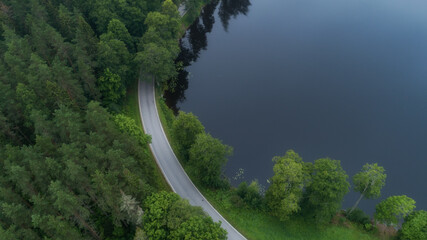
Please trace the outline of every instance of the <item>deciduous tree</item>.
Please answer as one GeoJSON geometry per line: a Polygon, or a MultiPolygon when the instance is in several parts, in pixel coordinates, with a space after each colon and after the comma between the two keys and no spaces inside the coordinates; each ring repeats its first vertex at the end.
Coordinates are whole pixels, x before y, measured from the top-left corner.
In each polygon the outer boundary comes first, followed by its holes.
{"type": "Polygon", "coordinates": [[[400,234],[400,239],[407,240],[420,240],[427,239],[427,211],[423,210],[418,210],[420,211],[415,211],[410,214],[406,217],[399,234],[400,234]]]}
{"type": "Polygon", "coordinates": [[[213,137],[209,134],[202,133],[196,136],[196,140],[189,150],[189,163],[192,167],[196,175],[205,186],[212,187],[218,187],[222,184],[221,177],[222,169],[228,160],[227,158],[231,155],[233,150],[232,147],[225,145],[219,140],[213,137]]]}
{"type": "Polygon", "coordinates": [[[177,117],[173,123],[172,128],[173,135],[176,140],[182,148],[181,151],[185,156],[185,160],[188,155],[188,151],[195,141],[197,135],[204,132],[204,127],[197,117],[191,113],[187,113],[180,111],[177,117]]]}
{"type": "Polygon", "coordinates": [[[307,210],[312,213],[315,219],[319,223],[328,223],[332,217],[340,208],[343,197],[349,190],[349,184],[347,180],[348,176],[342,168],[339,161],[326,158],[315,160],[311,175],[311,181],[306,190],[306,195],[308,202],[307,210]]]}
{"type": "Polygon", "coordinates": [[[297,213],[300,209],[300,202],[302,197],[304,184],[307,180],[307,176],[304,172],[304,164],[300,156],[292,150],[288,150],[283,157],[274,157],[273,162],[275,163],[273,167],[274,175],[271,180],[271,184],[267,192],[267,201],[273,214],[283,220],[287,220],[291,214],[297,213]]]}
{"type": "Polygon", "coordinates": [[[401,195],[399,196],[392,196],[382,201],[378,204],[375,209],[374,219],[380,222],[384,223],[388,225],[397,225],[401,219],[402,220],[415,209],[415,201],[405,195],[401,195]]]}
{"type": "Polygon", "coordinates": [[[349,213],[351,213],[357,206],[362,198],[373,199],[380,197],[382,187],[385,185],[386,175],[384,172],[385,171],[383,167],[379,166],[375,163],[376,164],[365,164],[360,172],[353,176],[354,190],[362,194],[361,195],[352,208],[349,213]]]}

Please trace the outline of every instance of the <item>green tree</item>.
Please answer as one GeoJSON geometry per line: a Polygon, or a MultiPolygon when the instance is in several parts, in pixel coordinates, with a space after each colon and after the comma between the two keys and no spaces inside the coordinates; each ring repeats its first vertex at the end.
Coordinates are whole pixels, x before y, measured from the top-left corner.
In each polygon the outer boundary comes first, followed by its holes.
{"type": "Polygon", "coordinates": [[[130,74],[131,64],[130,65],[131,59],[131,55],[128,50],[125,43],[123,41],[115,39],[109,39],[111,40],[100,41],[98,44],[98,51],[97,58],[98,68],[103,72],[108,68],[112,72],[119,75],[121,79],[124,83],[128,83],[131,79],[129,79],[132,74],[130,74]]]}
{"type": "MultiPolygon", "coordinates": [[[[217,234],[224,231],[219,227],[220,225],[213,222],[211,218],[206,216],[200,207],[194,207],[189,204],[187,200],[182,199],[175,193],[166,192],[162,191],[163,192],[156,193],[148,197],[145,202],[145,212],[143,218],[144,233],[145,233],[148,239],[189,239],[187,238],[181,238],[184,231],[190,229],[195,230],[193,225],[197,225],[200,229],[212,234],[217,234]],[[204,222],[200,225],[192,219],[196,217],[204,222]]],[[[198,235],[201,232],[195,231],[194,234],[198,235]]],[[[192,239],[204,239],[203,237],[201,238],[189,238],[192,239]]]]}
{"type": "Polygon", "coordinates": [[[283,157],[274,157],[273,161],[275,164],[273,168],[274,174],[271,180],[271,184],[266,195],[268,204],[273,214],[278,217],[283,221],[288,219],[290,215],[297,213],[300,209],[300,202],[302,197],[304,184],[307,180],[307,176],[304,171],[304,164],[300,156],[292,150],[288,150],[283,157]]]}
{"type": "Polygon", "coordinates": [[[308,206],[305,206],[307,211],[312,213],[315,220],[319,223],[328,223],[332,217],[340,208],[343,197],[349,190],[349,184],[347,180],[348,176],[342,168],[339,160],[332,160],[328,158],[315,160],[312,170],[310,183],[306,189],[306,195],[308,202],[308,206]]]}
{"type": "Polygon", "coordinates": [[[375,163],[376,164],[365,164],[360,172],[353,176],[353,180],[355,191],[361,193],[361,195],[352,208],[349,212],[350,213],[357,207],[359,203],[362,198],[373,199],[380,197],[382,188],[385,184],[386,176],[385,171],[383,167],[379,166],[375,163]]]}
{"type": "Polygon", "coordinates": [[[199,239],[210,240],[223,240],[227,239],[227,234],[226,230],[222,229],[220,222],[214,223],[210,217],[205,217],[195,216],[186,221],[181,224],[179,228],[172,232],[171,233],[171,237],[168,239],[175,240],[183,240],[181,239],[190,240],[195,240],[199,239]]]}
{"type": "Polygon", "coordinates": [[[231,155],[233,150],[232,147],[225,145],[219,140],[214,138],[209,134],[202,133],[196,136],[195,143],[191,147],[189,151],[189,163],[192,167],[196,175],[205,186],[212,187],[218,187],[222,185],[221,176],[222,170],[224,166],[228,160],[227,157],[231,155]]]}
{"type": "Polygon", "coordinates": [[[184,159],[187,159],[189,149],[193,145],[198,134],[204,133],[204,127],[197,117],[191,113],[186,113],[181,110],[172,125],[172,129],[173,135],[176,140],[181,146],[181,152],[185,155],[184,159]]]}
{"type": "Polygon", "coordinates": [[[118,114],[114,116],[114,121],[122,132],[124,132],[136,138],[139,143],[143,146],[150,143],[151,141],[151,136],[145,134],[142,130],[136,123],[133,119],[123,114],[118,114]]]}
{"type": "Polygon", "coordinates": [[[101,41],[107,41],[113,39],[119,40],[125,43],[129,51],[130,52],[134,52],[135,48],[133,40],[125,25],[119,20],[117,19],[113,19],[109,22],[108,26],[108,30],[107,33],[101,35],[101,41]]]}
{"type": "Polygon", "coordinates": [[[138,52],[136,56],[135,61],[140,64],[142,68],[142,72],[149,76],[154,78],[158,83],[163,83],[173,77],[177,76],[177,73],[174,61],[174,57],[166,48],[159,46],[155,43],[149,43],[144,45],[144,49],[142,52],[138,52]]]}
{"type": "Polygon", "coordinates": [[[384,223],[388,225],[397,225],[399,222],[401,220],[409,214],[415,209],[415,201],[405,195],[398,196],[392,196],[382,201],[376,206],[374,215],[374,219],[380,222],[384,223]]]}
{"type": "Polygon", "coordinates": [[[121,99],[121,98],[125,96],[126,92],[121,80],[120,76],[111,72],[109,68],[108,68],[104,70],[104,74],[98,79],[97,84],[99,89],[102,94],[105,103],[107,104],[114,103],[118,103],[121,99]]]}
{"type": "Polygon", "coordinates": [[[405,240],[420,240],[427,239],[427,211],[423,210],[418,210],[420,211],[415,211],[410,214],[406,217],[404,222],[399,232],[399,235],[400,239],[405,240]]]}
{"type": "Polygon", "coordinates": [[[246,204],[255,209],[259,209],[262,205],[262,201],[263,199],[261,193],[261,187],[258,181],[254,179],[249,185],[245,182],[240,183],[236,191],[237,196],[239,196],[246,204]]]}

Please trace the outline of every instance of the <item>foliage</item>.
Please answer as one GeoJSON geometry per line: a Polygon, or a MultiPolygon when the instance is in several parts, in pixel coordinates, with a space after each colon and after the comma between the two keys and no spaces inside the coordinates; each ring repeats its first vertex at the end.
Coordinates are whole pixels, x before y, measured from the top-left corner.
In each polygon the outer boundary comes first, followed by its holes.
{"type": "Polygon", "coordinates": [[[370,219],[369,215],[366,214],[363,210],[359,209],[355,209],[352,211],[347,211],[346,218],[351,221],[363,225],[369,224],[371,222],[370,219]]]}
{"type": "Polygon", "coordinates": [[[180,111],[176,119],[173,123],[172,128],[173,135],[176,140],[180,145],[182,149],[181,150],[184,156],[188,156],[188,152],[190,148],[194,143],[197,135],[203,133],[204,133],[204,127],[196,116],[191,113],[187,113],[180,111]]]}
{"type": "Polygon", "coordinates": [[[427,211],[423,210],[418,210],[420,211],[415,211],[410,214],[406,217],[401,229],[400,228],[399,235],[400,239],[405,240],[420,240],[427,239],[427,211]]]}
{"type": "Polygon", "coordinates": [[[141,65],[144,74],[152,77],[160,83],[164,83],[168,80],[177,76],[177,73],[174,61],[179,51],[178,42],[177,40],[180,28],[180,17],[176,5],[170,0],[165,0],[162,5],[162,12],[150,12],[145,21],[148,30],[141,39],[140,50],[135,57],[135,61],[141,65]]]}
{"type": "Polygon", "coordinates": [[[227,157],[231,155],[233,150],[232,147],[225,145],[219,140],[214,138],[209,134],[202,133],[197,135],[194,143],[191,147],[189,151],[189,164],[193,169],[197,178],[206,186],[216,188],[222,186],[221,176],[222,170],[227,161],[227,157]]]}
{"type": "Polygon", "coordinates": [[[0,168],[2,172],[0,198],[1,208],[0,221],[5,229],[19,236],[26,234],[30,240],[32,235],[37,234],[51,238],[60,238],[83,239],[87,236],[97,239],[102,235],[109,235],[104,225],[113,225],[117,229],[128,229],[124,234],[130,233],[128,223],[136,223],[132,212],[123,208],[122,193],[134,200],[132,209],[139,209],[135,204],[143,199],[154,190],[151,186],[155,186],[153,171],[154,167],[153,163],[148,161],[138,144],[126,134],[119,131],[107,111],[97,103],[92,102],[87,105],[87,109],[82,116],[66,106],[60,106],[53,114],[53,119],[47,119],[39,112],[32,113],[35,123],[36,145],[17,147],[8,145],[1,153],[0,168]],[[93,224],[92,218],[101,220],[102,225],[93,224]],[[13,228],[20,225],[19,229],[13,228]]]}
{"type": "Polygon", "coordinates": [[[344,196],[349,190],[349,184],[347,180],[348,176],[342,168],[339,160],[332,160],[328,158],[315,160],[311,175],[311,181],[306,190],[307,203],[305,207],[307,212],[314,217],[317,223],[326,223],[330,221],[333,215],[338,211],[341,206],[341,203],[344,196]]]}
{"type": "Polygon", "coordinates": [[[218,190],[214,191],[198,186],[202,193],[215,208],[241,233],[248,239],[271,240],[280,240],[284,239],[291,240],[299,240],[303,239],[316,240],[330,240],[334,239],[353,240],[373,240],[378,238],[372,235],[354,228],[350,228],[343,226],[332,225],[332,224],[323,226],[320,228],[306,218],[296,215],[290,220],[284,222],[266,212],[251,208],[243,207],[237,207],[231,202],[235,192],[230,189],[218,190]]]}
{"type": "Polygon", "coordinates": [[[127,134],[136,138],[142,146],[145,146],[151,142],[151,136],[147,135],[141,130],[133,119],[123,114],[118,114],[114,117],[114,121],[117,125],[119,129],[123,132],[127,133],[127,134]]]}
{"type": "Polygon", "coordinates": [[[405,195],[401,195],[399,196],[392,196],[380,202],[376,207],[374,216],[375,220],[384,223],[388,225],[397,225],[401,219],[402,220],[415,209],[415,201],[405,195]]]}
{"type": "Polygon", "coordinates": [[[304,173],[304,164],[300,156],[292,150],[288,150],[284,157],[274,157],[272,161],[276,163],[273,168],[274,174],[271,180],[272,183],[269,188],[266,195],[267,202],[271,210],[272,214],[278,217],[282,220],[287,220],[291,214],[297,213],[300,209],[299,203],[302,197],[304,184],[307,180],[308,176],[304,173]]]}
{"type": "Polygon", "coordinates": [[[147,198],[145,204],[146,210],[143,218],[144,224],[144,231],[149,239],[225,239],[226,234],[225,230],[221,229],[220,223],[214,223],[210,217],[204,215],[203,210],[199,207],[190,206],[187,200],[180,199],[178,195],[174,193],[169,193],[161,191],[163,192],[156,193],[147,198]]]}
{"type": "Polygon", "coordinates": [[[133,59],[136,51],[134,38],[143,36],[145,16],[150,10],[160,10],[161,2],[144,0],[128,1],[97,0],[93,1],[27,0],[6,0],[0,3],[0,121],[0,197],[0,239],[131,239],[142,212],[138,204],[158,188],[159,174],[154,170],[155,166],[148,154],[147,143],[150,139],[139,130],[135,123],[123,116],[113,117],[93,99],[99,101],[102,92],[102,105],[118,103],[124,94],[125,87],[135,80],[137,71],[133,59]]]}
{"type": "Polygon", "coordinates": [[[253,180],[249,186],[248,186],[246,182],[242,182],[238,187],[236,191],[237,196],[238,196],[249,206],[255,209],[258,209],[262,207],[263,202],[263,198],[261,194],[261,188],[257,180],[253,180]]]}
{"type": "Polygon", "coordinates": [[[172,233],[170,239],[178,240],[182,239],[186,239],[188,240],[192,239],[197,240],[195,239],[216,240],[223,240],[227,239],[227,232],[220,227],[221,223],[213,223],[212,219],[204,217],[196,216],[197,217],[192,217],[187,221],[182,223],[179,228],[172,233]]]}
{"type": "Polygon", "coordinates": [[[104,75],[99,78],[97,82],[98,87],[103,96],[103,99],[106,104],[113,103],[117,103],[122,99],[120,98],[124,97],[126,92],[122,84],[120,76],[111,72],[110,71],[108,67],[104,72],[104,75]]]}
{"type": "Polygon", "coordinates": [[[381,195],[380,191],[385,184],[386,174],[383,172],[385,171],[383,167],[379,166],[375,163],[376,164],[365,164],[360,172],[353,176],[354,190],[362,194],[359,199],[350,211],[350,212],[357,207],[358,204],[362,197],[369,199],[377,198],[381,195]]]}
{"type": "Polygon", "coordinates": [[[164,82],[170,78],[175,77],[177,74],[174,62],[174,58],[171,54],[165,47],[159,46],[155,43],[149,43],[144,45],[144,50],[138,53],[135,59],[137,63],[141,64],[142,68],[142,71],[150,76],[153,76],[156,81],[160,82],[164,82]]]}

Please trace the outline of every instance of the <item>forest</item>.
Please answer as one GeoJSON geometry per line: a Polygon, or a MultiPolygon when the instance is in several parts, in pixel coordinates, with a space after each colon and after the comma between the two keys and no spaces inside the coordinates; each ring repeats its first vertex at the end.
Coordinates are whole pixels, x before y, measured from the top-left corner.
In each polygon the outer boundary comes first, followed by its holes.
{"type": "Polygon", "coordinates": [[[142,74],[155,76],[159,83],[171,77],[176,73],[174,61],[178,52],[178,35],[182,30],[177,6],[180,2],[147,0],[131,1],[99,0],[93,1],[69,0],[1,0],[0,8],[0,172],[0,239],[182,239],[186,236],[195,239],[225,239],[226,233],[199,208],[193,207],[170,191],[164,183],[148,148],[150,136],[144,134],[138,124],[126,114],[123,107],[126,91],[139,78],[141,68],[145,70],[142,74]]]}
{"type": "MultiPolygon", "coordinates": [[[[143,133],[140,124],[128,115],[125,104],[128,92],[139,78],[146,80],[154,79],[161,90],[179,94],[182,87],[175,81],[179,74],[189,74],[181,69],[189,62],[179,60],[186,54],[195,59],[204,43],[191,53],[181,49],[179,39],[186,29],[177,7],[184,3],[186,15],[197,22],[192,26],[194,34],[210,32],[209,17],[203,22],[208,24],[203,31],[198,16],[200,7],[208,2],[204,0],[135,0],[92,0],[0,0],[0,172],[0,239],[196,239],[226,239],[226,232],[199,208],[190,206],[188,202],[170,191],[159,172],[148,147],[151,137],[143,133]]],[[[284,222],[303,216],[322,226],[329,224],[340,210],[342,198],[349,190],[348,177],[337,160],[325,158],[308,163],[292,150],[274,158],[274,173],[269,188],[265,192],[258,182],[242,183],[235,189],[221,173],[233,149],[210,135],[194,115],[176,111],[176,117],[160,98],[161,109],[166,120],[165,126],[170,129],[177,154],[197,184],[211,193],[226,193],[229,198],[228,206],[243,212],[249,210],[267,215],[284,222]]],[[[390,197],[378,204],[374,219],[388,226],[397,226],[403,221],[399,235],[402,239],[424,239],[426,235],[426,211],[414,211],[415,201],[403,195],[390,197]]],[[[373,163],[364,165],[359,173],[353,177],[354,189],[362,195],[353,208],[346,212],[346,218],[359,224],[364,232],[375,231],[376,225],[356,207],[360,200],[379,198],[386,176],[382,167],[373,163]]],[[[229,18],[247,12],[250,1],[225,1],[221,2],[220,16],[226,29],[229,18]]],[[[212,13],[219,1],[211,1],[203,11],[212,13]]]]}

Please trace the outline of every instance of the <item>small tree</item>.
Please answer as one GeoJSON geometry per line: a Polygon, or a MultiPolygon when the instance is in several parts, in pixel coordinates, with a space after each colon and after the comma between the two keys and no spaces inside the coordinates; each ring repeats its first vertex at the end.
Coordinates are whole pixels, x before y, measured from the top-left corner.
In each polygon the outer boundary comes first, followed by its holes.
{"type": "Polygon", "coordinates": [[[360,172],[353,176],[353,180],[355,191],[361,193],[360,197],[352,208],[349,212],[350,213],[357,207],[359,203],[362,198],[372,199],[377,198],[381,195],[381,189],[385,184],[386,174],[383,172],[385,171],[383,167],[379,166],[375,163],[376,164],[365,164],[360,172]]]}
{"type": "Polygon", "coordinates": [[[423,210],[419,210],[421,211],[415,211],[410,214],[405,218],[405,222],[402,225],[402,227],[400,231],[400,239],[409,240],[423,240],[427,239],[427,211],[423,210]]]}
{"type": "Polygon", "coordinates": [[[194,172],[204,185],[210,187],[219,187],[221,184],[221,175],[223,166],[227,163],[227,157],[231,155],[233,150],[232,147],[225,145],[219,140],[214,138],[209,134],[203,134],[196,135],[196,141],[191,147],[189,152],[190,154],[189,163],[193,168],[194,172]]]}
{"type": "Polygon", "coordinates": [[[181,150],[185,157],[184,159],[186,159],[188,155],[188,151],[193,143],[194,144],[197,135],[203,133],[204,133],[204,127],[201,123],[196,116],[191,113],[187,113],[180,111],[177,118],[173,123],[172,128],[173,135],[182,148],[181,150]]]}
{"type": "Polygon", "coordinates": [[[376,211],[374,215],[375,220],[379,221],[388,225],[397,225],[399,222],[401,220],[413,211],[415,207],[415,201],[405,195],[399,196],[392,196],[386,199],[379,203],[376,207],[376,211]]]}
{"type": "Polygon", "coordinates": [[[272,211],[273,215],[279,217],[282,221],[288,219],[291,214],[298,212],[300,208],[299,204],[302,196],[305,179],[303,163],[302,158],[292,150],[288,150],[284,157],[274,157],[272,161],[276,163],[273,168],[274,174],[271,180],[272,182],[267,192],[267,202],[272,211]]]}
{"type": "Polygon", "coordinates": [[[314,217],[318,223],[327,223],[339,209],[344,196],[349,190],[349,184],[347,180],[348,176],[342,168],[339,160],[332,160],[328,158],[316,160],[313,166],[311,177],[311,182],[307,189],[307,195],[310,211],[314,212],[314,217]]]}
{"type": "Polygon", "coordinates": [[[177,74],[174,61],[175,57],[171,55],[171,53],[165,48],[154,43],[148,43],[143,46],[144,50],[142,52],[138,52],[135,61],[142,65],[142,70],[144,73],[154,77],[155,80],[161,83],[163,83],[169,79],[175,77],[177,74]]]}
{"type": "Polygon", "coordinates": [[[180,225],[179,228],[171,232],[169,239],[173,240],[190,239],[218,240],[227,240],[227,231],[221,228],[221,222],[214,223],[210,217],[194,216],[180,225]]]}
{"type": "Polygon", "coordinates": [[[130,118],[123,114],[118,114],[114,116],[114,121],[118,127],[121,131],[130,135],[136,138],[141,145],[144,146],[152,141],[151,140],[151,136],[144,133],[140,127],[135,123],[134,119],[130,118]]]}
{"type": "Polygon", "coordinates": [[[119,75],[112,73],[108,68],[104,71],[104,75],[99,78],[97,84],[101,92],[105,102],[108,103],[117,103],[125,94],[126,93],[121,81],[121,79],[119,75]]]}

